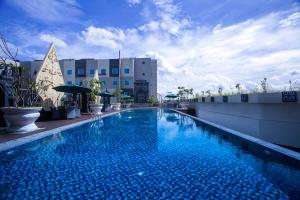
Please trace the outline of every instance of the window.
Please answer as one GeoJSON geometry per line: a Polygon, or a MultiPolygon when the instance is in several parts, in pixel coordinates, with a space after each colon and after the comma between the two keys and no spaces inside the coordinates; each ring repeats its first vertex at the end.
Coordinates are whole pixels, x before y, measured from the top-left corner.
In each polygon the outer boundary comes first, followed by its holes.
{"type": "Polygon", "coordinates": [[[145,73],[142,73],[143,76],[145,76],[145,73]]]}
{"type": "Polygon", "coordinates": [[[106,75],[106,69],[101,69],[100,74],[101,75],[106,75]]]}
{"type": "Polygon", "coordinates": [[[118,75],[119,73],[119,69],[117,67],[113,67],[115,68],[112,68],[112,75],[118,75]]]}
{"type": "Polygon", "coordinates": [[[130,84],[129,80],[125,80],[124,83],[126,86],[129,86],[129,82],[130,84]]]}
{"type": "Polygon", "coordinates": [[[73,84],[72,81],[67,81],[67,85],[72,85],[73,84]]]}
{"type": "Polygon", "coordinates": [[[125,68],[124,71],[125,74],[129,74],[129,68],[125,68]]]}
{"type": "Polygon", "coordinates": [[[68,69],[70,70],[67,70],[67,75],[72,75],[72,70],[68,69]]]}
{"type": "Polygon", "coordinates": [[[130,94],[126,91],[125,90],[124,95],[128,95],[130,94]]]}
{"type": "Polygon", "coordinates": [[[89,73],[90,71],[90,75],[94,75],[95,74],[95,70],[94,69],[90,69],[89,73]]]}
{"type": "Polygon", "coordinates": [[[112,82],[114,86],[117,86],[118,82],[117,80],[113,80],[112,82]]]}
{"type": "Polygon", "coordinates": [[[85,74],[85,73],[83,68],[78,68],[77,71],[77,75],[81,76],[85,74]]]}
{"type": "Polygon", "coordinates": [[[80,81],[76,83],[78,84],[76,85],[81,86],[82,85],[82,81],[80,81]]]}

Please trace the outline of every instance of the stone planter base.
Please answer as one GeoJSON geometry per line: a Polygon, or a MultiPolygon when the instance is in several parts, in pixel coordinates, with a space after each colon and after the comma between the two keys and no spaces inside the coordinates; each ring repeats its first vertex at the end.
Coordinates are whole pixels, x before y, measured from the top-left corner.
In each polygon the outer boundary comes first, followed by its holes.
{"type": "Polygon", "coordinates": [[[115,103],[117,104],[113,104],[112,107],[113,110],[120,111],[121,107],[121,104],[119,103],[115,103]]]}
{"type": "Polygon", "coordinates": [[[98,115],[102,114],[101,109],[102,111],[103,105],[104,104],[90,104],[90,109],[92,113],[98,115]]]}
{"type": "Polygon", "coordinates": [[[38,118],[40,115],[39,111],[42,109],[38,107],[29,108],[25,108],[7,107],[3,107],[1,108],[0,108],[4,113],[4,118],[7,124],[6,132],[13,133],[25,133],[33,131],[38,129],[38,128],[35,123],[35,122],[38,118]]]}

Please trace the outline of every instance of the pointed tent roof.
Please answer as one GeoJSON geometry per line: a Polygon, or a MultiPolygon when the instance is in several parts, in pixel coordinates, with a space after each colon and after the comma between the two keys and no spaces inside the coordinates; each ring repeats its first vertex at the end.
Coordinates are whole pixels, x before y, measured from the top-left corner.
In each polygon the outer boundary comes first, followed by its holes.
{"type": "Polygon", "coordinates": [[[61,85],[64,85],[64,80],[56,53],[55,45],[52,42],[47,53],[44,58],[43,62],[39,71],[37,74],[36,79],[36,84],[41,85],[39,84],[49,85],[49,87],[45,90],[39,91],[39,95],[43,100],[43,105],[44,109],[48,110],[51,106],[57,106],[64,93],[58,92],[52,89],[53,87],[61,85]]]}

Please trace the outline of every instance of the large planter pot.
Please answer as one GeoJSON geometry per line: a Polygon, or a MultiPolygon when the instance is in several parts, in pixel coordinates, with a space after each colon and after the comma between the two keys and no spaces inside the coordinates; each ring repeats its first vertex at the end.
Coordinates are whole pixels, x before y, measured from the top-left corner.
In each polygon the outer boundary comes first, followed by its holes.
{"type": "Polygon", "coordinates": [[[118,111],[121,109],[121,103],[116,103],[112,105],[112,109],[118,111]]]}
{"type": "Polygon", "coordinates": [[[0,108],[4,113],[4,118],[7,124],[6,132],[17,133],[25,133],[33,131],[38,129],[38,128],[35,123],[35,122],[38,118],[40,115],[39,111],[42,109],[39,107],[25,108],[7,107],[4,107],[0,108]]]}
{"type": "Polygon", "coordinates": [[[101,111],[103,107],[103,104],[90,104],[90,109],[93,114],[101,115],[99,114],[103,113],[101,111]]]}

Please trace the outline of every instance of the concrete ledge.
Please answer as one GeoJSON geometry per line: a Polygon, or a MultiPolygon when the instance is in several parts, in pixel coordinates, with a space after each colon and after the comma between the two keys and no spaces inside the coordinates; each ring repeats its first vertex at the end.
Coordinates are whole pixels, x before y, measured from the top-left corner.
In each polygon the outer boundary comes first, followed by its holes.
{"type": "Polygon", "coordinates": [[[255,137],[245,134],[240,132],[212,122],[193,116],[187,114],[174,109],[169,109],[171,110],[186,116],[188,116],[196,120],[214,127],[229,133],[244,139],[260,145],[267,148],[277,152],[279,153],[295,159],[299,161],[300,161],[300,153],[293,151],[288,149],[271,143],[255,137]]]}

